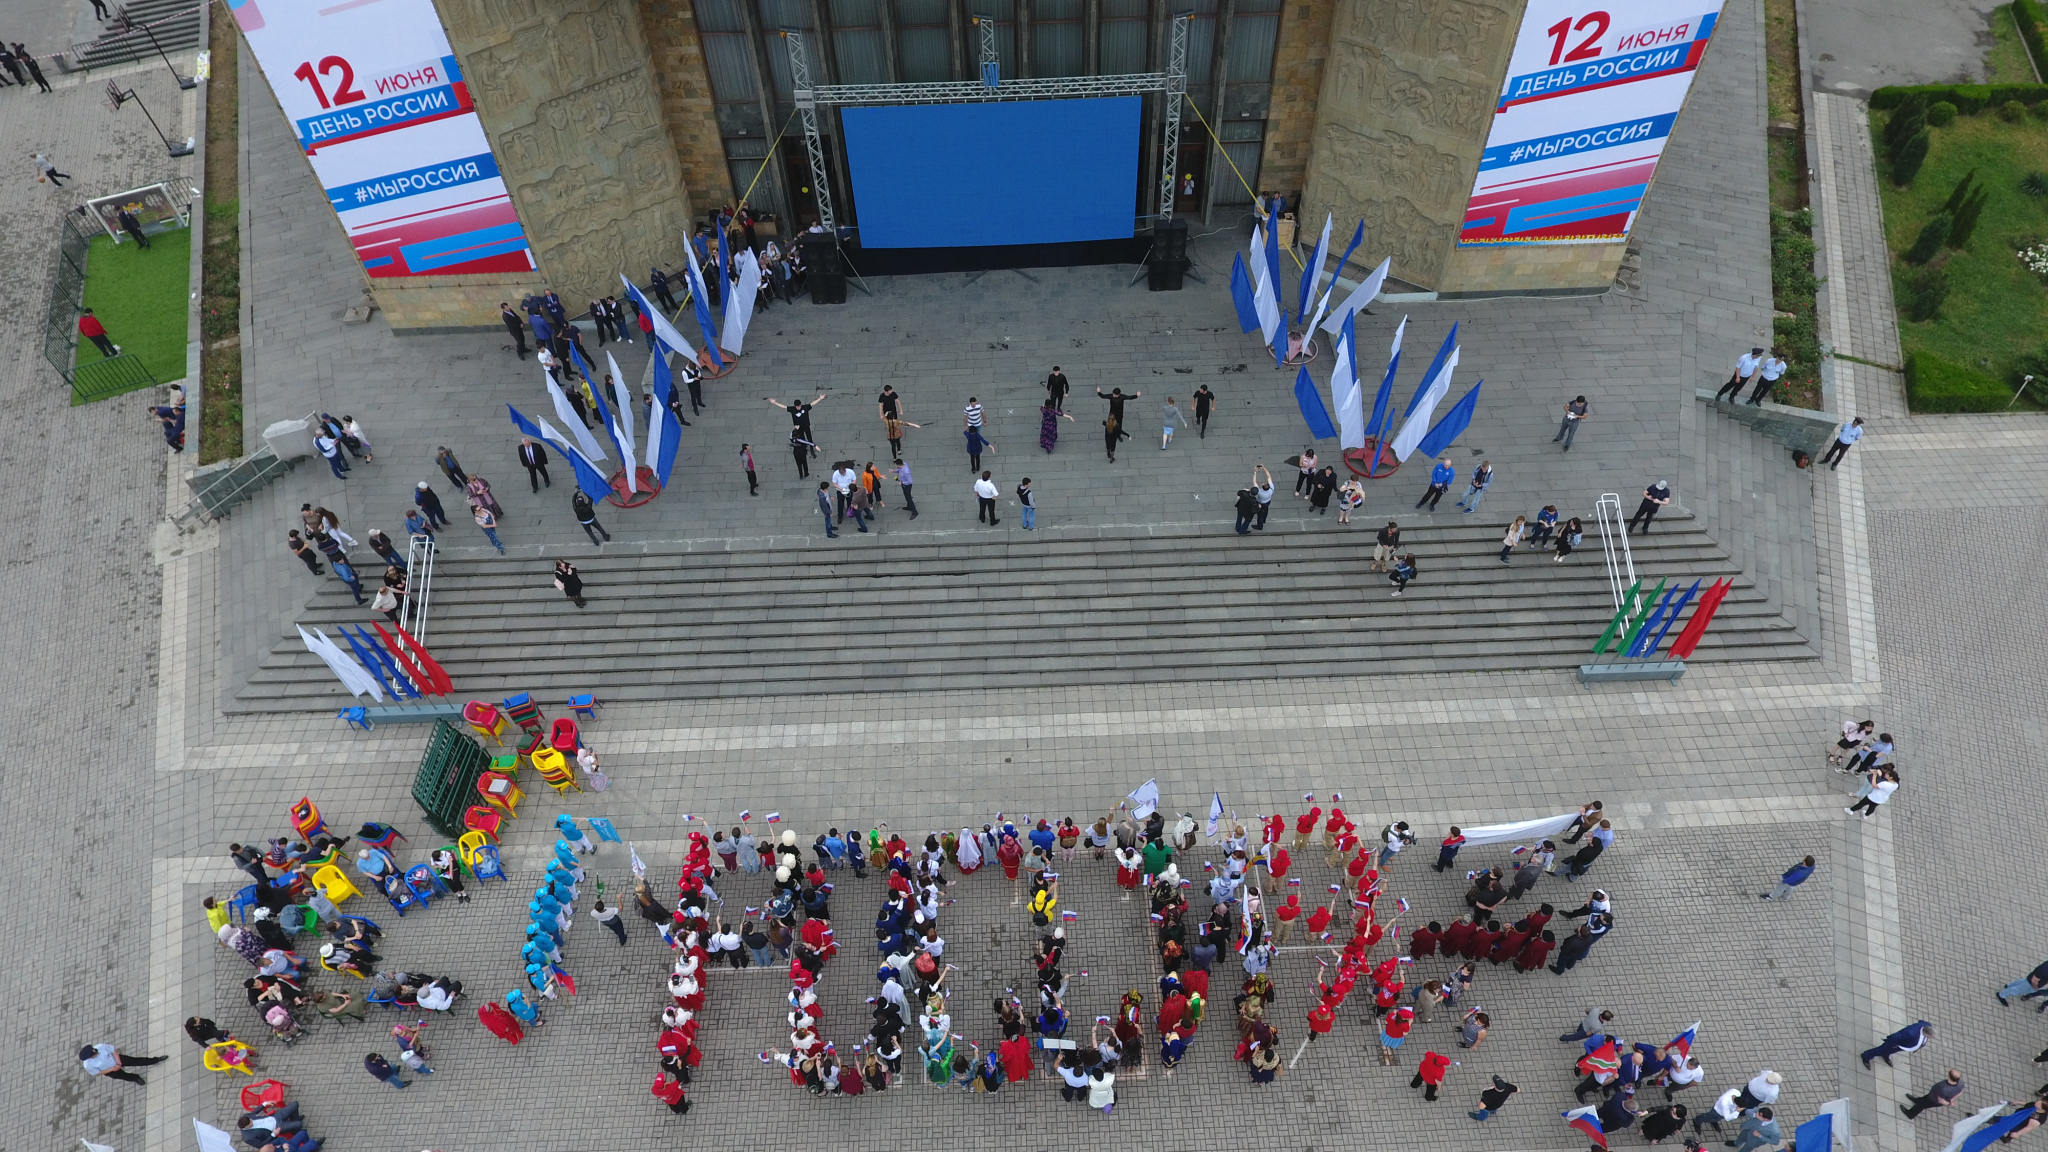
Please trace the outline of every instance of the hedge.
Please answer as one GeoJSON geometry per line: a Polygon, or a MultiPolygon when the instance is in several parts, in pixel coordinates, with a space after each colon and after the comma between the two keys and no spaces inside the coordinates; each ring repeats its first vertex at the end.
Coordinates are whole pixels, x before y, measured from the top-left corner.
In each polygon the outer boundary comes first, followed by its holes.
{"type": "Polygon", "coordinates": [[[2013,0],[2011,7],[2014,19],[2021,37],[2030,53],[2035,68],[2048,66],[2048,46],[2044,46],[2042,12],[2034,0],[2013,0]]]}
{"type": "Polygon", "coordinates": [[[1895,108],[1910,94],[1923,94],[1930,103],[1945,102],[1953,104],[1964,115],[1974,115],[1988,108],[1996,108],[2011,100],[2030,106],[2048,99],[2048,84],[1988,85],[1951,85],[1889,86],[1877,89],[1872,95],[1870,103],[1874,109],[1887,110],[1895,108]]]}
{"type": "Polygon", "coordinates": [[[1905,376],[1909,407],[1916,413],[1984,412],[2005,410],[2012,398],[2010,390],[1991,377],[1973,369],[1951,363],[1923,352],[1913,352],[1906,357],[1905,376]]]}

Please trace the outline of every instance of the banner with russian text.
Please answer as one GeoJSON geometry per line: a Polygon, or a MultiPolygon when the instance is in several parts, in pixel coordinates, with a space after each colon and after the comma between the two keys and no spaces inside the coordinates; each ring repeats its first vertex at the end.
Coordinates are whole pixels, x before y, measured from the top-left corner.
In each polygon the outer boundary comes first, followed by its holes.
{"type": "Polygon", "coordinates": [[[379,277],[531,271],[535,266],[525,235],[432,0],[337,0],[333,4],[285,3],[280,0],[227,0],[233,14],[369,276],[379,277]]]}
{"type": "Polygon", "coordinates": [[[1462,226],[1459,246],[1610,243],[1626,239],[1717,22],[1722,0],[1639,0],[1624,7],[1594,9],[1588,0],[1528,0],[1462,226]]]}

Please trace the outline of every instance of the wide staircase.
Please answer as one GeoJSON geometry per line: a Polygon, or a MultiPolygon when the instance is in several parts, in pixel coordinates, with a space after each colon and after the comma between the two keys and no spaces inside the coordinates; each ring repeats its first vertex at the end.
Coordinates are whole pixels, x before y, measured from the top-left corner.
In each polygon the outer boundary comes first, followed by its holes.
{"type": "MultiPolygon", "coordinates": [[[[1254,678],[1567,668],[1584,662],[1615,609],[1596,532],[1563,565],[1528,549],[1501,565],[1497,526],[1407,527],[1402,547],[1417,554],[1421,576],[1400,599],[1370,564],[1374,528],[1362,523],[1350,532],[1160,535],[1129,539],[1037,538],[901,543],[884,536],[759,551],[588,551],[574,555],[584,573],[588,608],[579,611],[551,586],[551,560],[441,559],[435,575],[428,642],[463,696],[494,697],[522,690],[552,699],[587,691],[609,700],[1211,681],[1254,678]]],[[[1667,575],[1680,587],[1729,575],[1735,582],[1693,658],[1708,661],[1813,660],[1818,654],[1690,518],[1680,513],[1633,539],[1634,563],[1648,588],[1667,575]]],[[[236,712],[331,708],[346,699],[336,679],[293,635],[276,645],[236,698],[236,712]]],[[[373,616],[331,579],[301,617],[308,626],[366,622],[373,616]]]]}
{"type": "MultiPolygon", "coordinates": [[[[113,6],[126,13],[133,26],[125,32],[107,32],[89,43],[73,46],[69,70],[103,68],[155,57],[159,49],[170,54],[201,47],[202,30],[199,5],[192,0],[130,0],[113,6]]],[[[224,5],[215,15],[214,19],[232,19],[224,5]]]]}

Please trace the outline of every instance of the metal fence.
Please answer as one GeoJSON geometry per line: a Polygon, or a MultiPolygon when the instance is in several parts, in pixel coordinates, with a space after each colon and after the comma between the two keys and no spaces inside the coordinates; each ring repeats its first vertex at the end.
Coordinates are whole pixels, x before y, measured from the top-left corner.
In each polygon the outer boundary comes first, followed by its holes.
{"type": "Polygon", "coordinates": [[[410,538],[406,564],[407,572],[408,595],[401,605],[400,621],[417,640],[424,644],[428,634],[428,614],[430,606],[437,548],[433,536],[413,534],[410,538]]]}
{"type": "MultiPolygon", "coordinates": [[[[1597,498],[1595,511],[1602,544],[1611,593],[1617,610],[1623,609],[1628,594],[1637,581],[1626,525],[1621,515],[1622,506],[1619,494],[1607,493],[1597,498]]],[[[1634,611],[1624,621],[1624,626],[1633,625],[1634,611]]]]}
{"type": "Polygon", "coordinates": [[[77,366],[72,379],[73,393],[72,406],[105,399],[154,385],[159,382],[138,357],[124,353],[114,357],[88,361],[77,366]]]}
{"type": "Polygon", "coordinates": [[[47,306],[43,336],[43,352],[46,359],[68,383],[73,379],[78,318],[80,314],[90,236],[75,220],[75,213],[67,211],[60,216],[57,225],[59,241],[51,293],[47,306]]]}

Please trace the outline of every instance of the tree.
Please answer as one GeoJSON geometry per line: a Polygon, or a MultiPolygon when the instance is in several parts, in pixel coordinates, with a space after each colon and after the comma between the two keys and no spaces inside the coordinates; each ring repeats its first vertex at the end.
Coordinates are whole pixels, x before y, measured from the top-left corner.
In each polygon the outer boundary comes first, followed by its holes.
{"type": "Polygon", "coordinates": [[[1928,265],[1915,274],[1908,287],[1908,315],[1911,320],[1918,322],[1930,321],[1937,314],[1949,291],[1948,273],[1944,264],[1937,263],[1928,265]]]}
{"type": "Polygon", "coordinates": [[[1896,184],[1903,186],[1910,184],[1924,163],[1929,149],[1929,131],[1923,127],[1901,145],[1893,159],[1892,176],[1896,184]]]}
{"type": "Polygon", "coordinates": [[[1959,249],[1966,247],[1977,224],[1989,195],[1988,189],[1979,186],[1967,197],[1955,212],[1946,242],[1948,248],[1959,249]]]}
{"type": "Polygon", "coordinates": [[[1960,179],[1940,210],[1955,215],[1972,191],[1976,172],[1973,167],[1960,179]]]}
{"type": "Polygon", "coordinates": [[[1883,131],[1883,140],[1888,149],[1894,152],[1906,140],[1925,126],[1929,104],[1924,94],[1914,93],[1905,98],[1887,121],[1883,131]]]}
{"type": "Polygon", "coordinates": [[[1932,259],[1942,246],[1949,235],[1954,223],[1953,217],[1948,212],[1938,212],[1925,226],[1912,246],[1901,257],[1909,264],[1922,265],[1932,259]]]}

